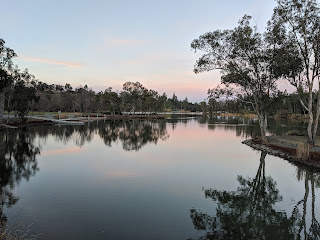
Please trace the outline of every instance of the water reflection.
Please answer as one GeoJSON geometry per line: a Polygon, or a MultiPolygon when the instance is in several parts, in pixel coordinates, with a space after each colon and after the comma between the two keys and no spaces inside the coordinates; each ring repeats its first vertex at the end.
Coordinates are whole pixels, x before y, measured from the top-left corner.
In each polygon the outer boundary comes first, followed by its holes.
{"type": "Polygon", "coordinates": [[[103,124],[98,125],[98,132],[100,136],[104,141],[107,146],[111,146],[111,143],[116,141],[119,139],[122,143],[123,149],[129,151],[134,150],[138,150],[148,143],[152,143],[157,144],[159,139],[163,141],[167,140],[169,138],[169,134],[167,132],[166,125],[165,121],[134,121],[113,121],[108,124],[101,125],[103,124]]]}
{"type": "Polygon", "coordinates": [[[81,147],[87,143],[91,142],[95,136],[99,136],[107,146],[111,147],[113,143],[120,141],[122,144],[124,150],[129,151],[133,150],[138,151],[144,146],[149,143],[157,144],[159,140],[164,141],[168,139],[169,135],[167,129],[166,121],[128,120],[107,120],[103,121],[94,121],[81,126],[59,125],[48,127],[40,127],[36,129],[38,134],[41,139],[45,140],[49,135],[53,135],[57,141],[66,144],[72,140],[77,146],[81,147]]]}
{"type": "MultiPolygon", "coordinates": [[[[47,126],[30,128],[25,131],[16,131],[0,132],[0,154],[1,158],[0,187],[1,193],[0,216],[2,232],[9,215],[6,209],[12,205],[13,210],[23,208],[26,201],[30,202],[29,212],[21,220],[28,225],[34,223],[37,232],[44,232],[49,239],[66,238],[89,239],[93,238],[106,239],[145,239],[155,236],[154,229],[158,229],[157,235],[159,239],[182,239],[193,227],[187,213],[202,184],[230,180],[228,176],[239,173],[238,166],[243,163],[243,172],[252,171],[252,161],[257,162],[251,149],[240,144],[244,137],[250,137],[260,133],[254,119],[206,117],[189,118],[182,117],[174,119],[147,121],[143,120],[104,120],[87,123],[83,126],[47,126]],[[169,139],[169,133],[176,136],[173,140],[161,145],[161,155],[153,156],[158,153],[148,146],[169,139]],[[14,188],[21,182],[36,174],[34,184],[21,184],[19,196],[14,188]],[[147,149],[138,154],[119,154],[119,147],[127,151],[147,149]],[[226,142],[231,142],[230,146],[235,147],[230,155],[223,153],[226,142]],[[81,149],[82,153],[74,152],[86,144],[91,147],[81,149]],[[38,174],[38,159],[43,174],[38,174]],[[107,151],[106,147],[115,147],[116,151],[107,151]],[[42,143],[42,154],[39,158],[40,148],[38,143],[42,143]],[[123,226],[129,226],[129,231],[122,231],[123,226]],[[62,153],[59,158],[51,153],[62,153]],[[168,220],[168,213],[175,217],[168,220]],[[222,156],[216,160],[211,156],[222,156]],[[60,221],[62,214],[65,221],[60,221]],[[215,142],[215,148],[206,146],[211,146],[215,142]],[[93,207],[87,208],[89,202],[93,207]],[[224,139],[220,141],[223,133],[224,139]],[[103,158],[108,154],[108,159],[103,158]],[[236,157],[237,163],[233,164],[236,157]]],[[[275,168],[266,169],[266,153],[261,153],[257,169],[250,178],[238,177],[237,190],[227,189],[220,191],[213,189],[204,189],[204,193],[207,198],[214,200],[214,214],[191,208],[190,215],[196,229],[203,230],[201,239],[229,239],[276,238],[319,238],[319,208],[316,204],[316,198],[320,184],[319,172],[298,166],[283,173],[290,182],[278,180],[275,168]],[[279,190],[274,179],[282,186],[293,186],[298,189],[294,194],[279,190]],[[297,199],[293,204],[291,198],[297,199]],[[273,178],[267,175],[272,174],[273,178]]],[[[270,132],[280,132],[290,130],[291,125],[277,122],[277,126],[270,126],[270,132]]],[[[289,166],[288,162],[283,163],[275,166],[289,166]]]]}
{"type": "Polygon", "coordinates": [[[303,197],[295,206],[292,215],[295,216],[297,227],[298,225],[298,231],[300,235],[304,236],[305,239],[320,239],[320,226],[319,222],[316,217],[315,210],[315,190],[320,188],[320,173],[314,170],[315,169],[297,168],[297,177],[299,181],[304,181],[305,193],[303,197]],[[311,194],[311,209],[307,208],[309,196],[311,194]],[[310,217],[311,214],[311,223],[308,228],[308,220],[310,217]],[[311,188],[311,192],[310,191],[311,188]]]}
{"type": "Polygon", "coordinates": [[[35,175],[39,169],[36,157],[41,153],[39,147],[35,146],[34,141],[35,135],[30,132],[24,131],[7,131],[9,132],[2,131],[0,134],[0,139],[1,143],[0,148],[0,209],[0,231],[2,234],[5,230],[6,224],[8,220],[4,210],[14,205],[18,202],[19,198],[15,195],[14,190],[15,188],[23,179],[28,181],[31,176],[35,175]]]}
{"type": "Polygon", "coordinates": [[[277,183],[270,176],[266,176],[265,169],[265,161],[266,153],[261,151],[260,163],[256,175],[253,179],[238,176],[239,186],[236,191],[220,191],[213,189],[203,189],[206,198],[212,199],[217,205],[215,217],[205,213],[194,208],[190,210],[190,215],[195,229],[200,230],[205,230],[206,234],[198,239],[293,239],[302,237],[305,239],[319,239],[320,235],[320,226],[315,213],[315,189],[320,187],[320,176],[318,172],[305,168],[297,168],[297,175],[299,180],[305,181],[305,193],[302,199],[294,206],[290,217],[286,212],[277,210],[275,205],[283,200],[277,187],[277,183]],[[309,186],[311,189],[311,221],[309,221],[307,203],[310,191],[309,186]]]}
{"type": "MultiPolygon", "coordinates": [[[[237,137],[250,138],[260,136],[260,129],[258,124],[257,119],[252,118],[240,117],[226,117],[218,116],[212,115],[214,116],[202,116],[197,119],[200,124],[207,124],[209,130],[221,129],[222,128],[227,131],[235,132],[237,137]]],[[[298,120],[294,121],[286,119],[268,119],[268,130],[269,134],[276,135],[284,135],[290,130],[295,130],[299,129],[301,131],[305,131],[306,127],[305,123],[298,120]]]]}
{"type": "MultiPolygon", "coordinates": [[[[255,119],[249,118],[234,117],[232,118],[216,116],[202,116],[198,117],[183,115],[178,118],[174,117],[164,120],[103,120],[90,122],[82,126],[62,125],[48,126],[38,127],[34,129],[28,129],[29,132],[36,132],[40,139],[44,142],[49,136],[54,136],[55,140],[67,144],[71,141],[80,147],[91,142],[95,136],[99,136],[107,146],[111,147],[113,143],[120,141],[124,150],[129,151],[133,150],[138,151],[147,144],[157,144],[159,140],[166,141],[169,137],[167,126],[171,126],[173,132],[178,124],[184,123],[185,125],[191,122],[195,122],[207,128],[211,131],[222,128],[225,131],[235,132],[236,136],[244,138],[251,138],[260,134],[259,127],[255,119]]],[[[289,130],[296,129],[302,124],[298,122],[291,122],[287,123],[277,121],[270,123],[269,132],[273,134],[283,134],[289,130]]]]}

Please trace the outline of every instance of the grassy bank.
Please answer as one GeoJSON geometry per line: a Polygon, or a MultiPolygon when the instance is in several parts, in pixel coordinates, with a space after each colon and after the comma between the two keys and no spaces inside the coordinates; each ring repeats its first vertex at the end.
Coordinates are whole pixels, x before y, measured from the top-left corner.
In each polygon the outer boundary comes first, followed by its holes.
{"type": "MultiPolygon", "coordinates": [[[[314,167],[320,169],[320,148],[318,144],[316,147],[310,149],[306,143],[306,137],[298,136],[268,136],[268,143],[263,143],[260,138],[256,138],[243,141],[242,143],[247,145],[257,150],[264,151],[271,155],[277,156],[292,162],[309,166],[310,167],[314,167]]],[[[320,137],[317,137],[316,142],[320,144],[320,137]]]]}

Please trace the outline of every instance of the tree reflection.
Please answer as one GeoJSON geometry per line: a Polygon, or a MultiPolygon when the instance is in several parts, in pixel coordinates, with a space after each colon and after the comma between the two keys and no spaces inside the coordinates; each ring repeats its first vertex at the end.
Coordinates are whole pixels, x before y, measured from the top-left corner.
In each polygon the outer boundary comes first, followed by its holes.
{"type": "Polygon", "coordinates": [[[0,230],[2,234],[5,230],[5,226],[7,222],[7,217],[4,213],[4,209],[12,206],[18,202],[18,198],[14,193],[14,188],[24,179],[28,181],[30,177],[34,175],[39,170],[37,164],[36,156],[40,153],[40,149],[34,145],[34,134],[24,131],[10,131],[6,132],[2,131],[0,134],[0,139],[1,143],[0,150],[0,195],[1,193],[0,202],[0,230]]]}
{"type": "MultiPolygon", "coordinates": [[[[240,136],[246,138],[250,138],[255,137],[260,135],[260,129],[256,119],[252,118],[240,117],[229,117],[217,116],[213,115],[208,117],[200,117],[197,121],[201,124],[207,124],[209,130],[222,129],[236,133],[236,136],[240,136]]],[[[284,119],[278,120],[270,119],[268,127],[268,132],[275,135],[284,135],[290,130],[296,129],[300,129],[303,131],[305,123],[297,121],[288,121],[284,119]]]]}
{"type": "Polygon", "coordinates": [[[129,151],[134,150],[138,150],[148,143],[152,143],[156,144],[160,138],[164,142],[169,136],[166,127],[166,121],[150,121],[128,120],[126,121],[113,121],[109,124],[100,125],[99,130],[99,134],[104,141],[106,145],[111,146],[111,143],[116,141],[119,139],[122,143],[123,149],[129,151]]]}
{"type": "MultiPolygon", "coordinates": [[[[210,198],[217,203],[216,214],[214,217],[194,209],[190,209],[190,216],[196,230],[207,230],[206,235],[198,239],[293,239],[301,234],[303,228],[306,238],[319,239],[319,224],[315,217],[314,208],[314,203],[315,199],[312,200],[312,222],[309,230],[306,230],[305,206],[306,198],[309,191],[306,187],[306,193],[302,201],[297,204],[289,218],[285,212],[278,211],[274,208],[276,203],[282,201],[282,197],[276,187],[276,182],[270,177],[265,175],[265,162],[266,152],[261,153],[259,168],[254,179],[246,178],[238,176],[238,181],[240,185],[236,191],[220,191],[212,189],[204,189],[205,197],[210,198]],[[303,203],[303,213],[301,214],[298,206],[303,203]]],[[[315,178],[312,178],[311,187],[315,186],[315,178]]],[[[313,189],[313,198],[314,196],[314,188],[313,189]]]]}
{"type": "Polygon", "coordinates": [[[320,226],[319,222],[316,218],[315,209],[315,188],[320,188],[320,173],[314,169],[305,167],[301,167],[297,169],[297,179],[304,182],[305,193],[303,197],[295,206],[292,215],[295,216],[296,222],[298,229],[299,234],[302,235],[306,239],[320,239],[320,226]],[[308,208],[308,200],[311,193],[311,208],[308,208]],[[308,223],[307,219],[311,219],[311,222],[308,227],[308,223]],[[309,191],[311,187],[311,192],[309,191]]]}
{"type": "MultiPolygon", "coordinates": [[[[107,120],[94,121],[81,126],[77,125],[58,125],[37,127],[35,134],[41,138],[41,141],[45,141],[50,134],[57,140],[66,144],[72,140],[77,146],[81,147],[85,144],[93,140],[96,134],[103,139],[104,143],[109,146],[118,141],[122,142],[123,149],[129,151],[134,150],[138,151],[145,145],[150,143],[157,144],[159,140],[164,141],[168,139],[169,135],[167,129],[167,124],[165,120],[107,120]]],[[[30,132],[34,132],[31,129],[30,132]]]]}

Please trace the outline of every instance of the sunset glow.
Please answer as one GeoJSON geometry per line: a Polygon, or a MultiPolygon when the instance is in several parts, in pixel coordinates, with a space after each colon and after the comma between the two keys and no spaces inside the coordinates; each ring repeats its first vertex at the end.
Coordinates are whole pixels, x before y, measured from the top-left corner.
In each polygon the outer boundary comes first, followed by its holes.
{"type": "Polygon", "coordinates": [[[87,84],[96,91],[102,91],[109,87],[121,91],[123,83],[127,81],[138,81],[147,87],[156,90],[160,93],[166,92],[169,97],[175,92],[179,99],[187,97],[191,101],[201,101],[207,97],[207,89],[213,87],[220,82],[219,71],[208,74],[193,74],[193,65],[199,56],[190,50],[190,43],[202,33],[219,29],[233,28],[240,18],[245,14],[249,14],[253,16],[260,30],[264,30],[266,22],[272,13],[275,3],[271,1],[254,0],[221,2],[216,0],[211,1],[205,0],[200,2],[192,1],[169,1],[153,2],[141,0],[137,2],[125,1],[56,1],[50,2],[37,0],[25,1],[5,0],[2,4],[3,9],[2,18],[7,20],[0,22],[0,36],[5,40],[7,45],[15,50],[19,57],[15,59],[15,63],[22,69],[27,68],[41,81],[50,84],[62,84],[69,83],[74,87],[87,84]]]}

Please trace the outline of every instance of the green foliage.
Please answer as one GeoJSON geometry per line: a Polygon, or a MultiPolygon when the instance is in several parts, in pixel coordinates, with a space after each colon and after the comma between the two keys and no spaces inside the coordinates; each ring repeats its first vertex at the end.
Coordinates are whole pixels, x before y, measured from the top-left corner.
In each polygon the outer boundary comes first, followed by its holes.
{"type": "Polygon", "coordinates": [[[232,96],[250,104],[254,111],[258,116],[263,141],[267,141],[266,136],[267,117],[270,113],[272,106],[272,102],[270,97],[276,90],[276,84],[277,78],[271,73],[273,72],[269,57],[271,49],[269,48],[264,36],[258,32],[256,28],[250,24],[251,17],[246,15],[240,21],[238,26],[231,30],[218,30],[201,35],[198,39],[193,40],[190,47],[195,50],[204,52],[204,55],[197,60],[194,69],[195,73],[214,70],[221,70],[221,82],[224,86],[208,90],[209,99],[224,97],[225,99],[232,96]]]}
{"type": "Polygon", "coordinates": [[[36,90],[32,87],[28,87],[26,82],[21,80],[16,83],[15,82],[13,93],[12,103],[14,107],[14,109],[18,112],[18,116],[24,121],[26,121],[25,117],[30,110],[30,103],[31,103],[38,100],[38,98],[35,93],[36,93],[36,90]]]}
{"type": "Polygon", "coordinates": [[[16,57],[17,56],[13,49],[9,48],[5,46],[5,42],[1,37],[0,39],[0,93],[5,88],[12,83],[12,79],[10,75],[13,65],[12,62],[12,58],[16,57]]]}
{"type": "Polygon", "coordinates": [[[320,114],[320,95],[314,102],[314,96],[313,91],[317,80],[319,89],[320,59],[320,9],[317,0],[296,0],[292,1],[286,0],[277,0],[278,4],[274,10],[274,14],[268,24],[268,41],[282,54],[278,54],[280,61],[277,61],[281,72],[275,67],[275,73],[280,76],[287,79],[292,85],[296,87],[300,100],[302,106],[309,116],[308,129],[308,141],[310,145],[314,145],[320,114]]]}

